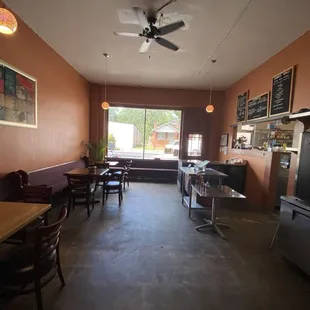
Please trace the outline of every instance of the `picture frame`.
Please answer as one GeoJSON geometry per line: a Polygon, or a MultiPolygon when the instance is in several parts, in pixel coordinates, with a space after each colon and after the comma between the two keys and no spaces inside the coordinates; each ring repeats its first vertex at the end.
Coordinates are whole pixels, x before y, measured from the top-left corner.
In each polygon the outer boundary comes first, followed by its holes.
{"type": "MultiPolygon", "coordinates": [[[[272,79],[269,110],[269,116],[275,116],[286,115],[292,111],[293,97],[295,81],[295,75],[296,67],[292,66],[288,68],[273,76],[272,79]],[[281,76],[286,73],[290,74],[289,88],[288,93],[289,91],[289,95],[287,109],[282,112],[275,113],[273,110],[274,105],[273,107],[274,101],[273,103],[274,98],[274,94],[276,87],[276,85],[274,85],[275,81],[278,77],[282,77],[281,76]]],[[[281,87],[281,91],[283,95],[284,94],[286,89],[281,87]]],[[[276,100],[279,100],[276,95],[276,100]]],[[[283,87],[285,83],[282,84],[283,87]]]]}
{"type": "Polygon", "coordinates": [[[248,90],[247,90],[237,96],[236,111],[236,123],[242,123],[246,121],[247,119],[247,104],[249,99],[249,95],[250,91],[248,90]]]}
{"type": "Polygon", "coordinates": [[[267,118],[269,117],[270,96],[270,93],[269,91],[249,99],[247,103],[247,121],[254,121],[267,118]],[[263,109],[261,105],[255,110],[254,108],[254,114],[258,112],[255,112],[258,111],[260,112],[266,110],[266,115],[257,117],[250,117],[251,113],[250,112],[250,107],[252,104],[253,103],[260,103],[262,99],[266,98],[266,107],[263,107],[263,109]]]}
{"type": "Polygon", "coordinates": [[[220,146],[223,147],[228,146],[229,135],[230,134],[226,133],[221,135],[220,146]]]}
{"type": "Polygon", "coordinates": [[[0,125],[15,126],[19,127],[34,128],[38,128],[37,118],[38,120],[37,97],[37,79],[20,70],[0,59],[0,125]]]}

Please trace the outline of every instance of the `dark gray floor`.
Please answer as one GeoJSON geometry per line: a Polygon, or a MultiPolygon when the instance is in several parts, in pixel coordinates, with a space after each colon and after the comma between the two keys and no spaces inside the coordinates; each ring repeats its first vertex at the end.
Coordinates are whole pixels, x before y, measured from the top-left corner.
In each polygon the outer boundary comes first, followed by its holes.
{"type": "MultiPolygon", "coordinates": [[[[182,309],[200,310],[235,309],[242,310],[270,309],[277,310],[310,309],[310,281],[297,270],[283,261],[277,251],[269,252],[268,245],[276,224],[276,217],[257,213],[236,211],[225,213],[224,220],[231,224],[232,229],[224,229],[229,241],[222,240],[213,232],[197,233],[194,227],[202,221],[198,218],[191,221],[187,216],[187,209],[182,207],[180,195],[175,185],[133,183],[124,194],[124,203],[119,209],[115,195],[111,196],[104,209],[97,205],[90,219],[86,219],[86,212],[81,205],[71,215],[62,233],[61,248],[62,264],[67,284],[63,290],[59,291],[59,283],[57,277],[43,291],[44,305],[46,310],[81,309],[133,310],[182,309]]],[[[18,298],[6,305],[4,309],[35,309],[35,299],[33,295],[18,298]]]]}

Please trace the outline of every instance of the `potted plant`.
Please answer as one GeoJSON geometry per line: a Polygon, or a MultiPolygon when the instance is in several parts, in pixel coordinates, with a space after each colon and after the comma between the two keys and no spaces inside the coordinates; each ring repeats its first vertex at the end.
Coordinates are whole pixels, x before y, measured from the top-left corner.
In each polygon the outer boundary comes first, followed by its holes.
{"type": "Polygon", "coordinates": [[[96,162],[100,162],[104,161],[104,158],[106,154],[107,147],[107,143],[105,139],[101,139],[98,143],[94,143],[90,142],[82,141],[81,146],[82,144],[83,149],[82,156],[89,156],[92,161],[96,162]]]}

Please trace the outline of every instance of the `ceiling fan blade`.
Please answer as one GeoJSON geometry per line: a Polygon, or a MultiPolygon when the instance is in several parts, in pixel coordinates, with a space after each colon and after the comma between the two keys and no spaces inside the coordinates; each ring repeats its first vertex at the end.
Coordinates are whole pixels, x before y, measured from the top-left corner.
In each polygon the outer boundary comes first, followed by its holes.
{"type": "Polygon", "coordinates": [[[114,32],[113,31],[114,35],[120,36],[135,37],[140,37],[143,36],[137,33],[121,32],[114,32]]]}
{"type": "Polygon", "coordinates": [[[147,31],[151,30],[150,29],[150,26],[148,22],[147,17],[143,10],[141,8],[137,7],[133,7],[132,9],[135,14],[138,21],[141,26],[147,31]]]}
{"type": "Polygon", "coordinates": [[[141,46],[139,50],[140,53],[146,53],[149,49],[151,44],[151,40],[148,39],[144,41],[141,46]]]}
{"type": "Polygon", "coordinates": [[[185,23],[182,21],[177,21],[177,22],[169,24],[165,26],[159,28],[158,30],[160,35],[165,35],[175,31],[185,26],[185,23]]]}
{"type": "Polygon", "coordinates": [[[171,42],[163,38],[159,37],[156,37],[158,38],[155,38],[155,42],[156,42],[162,46],[174,51],[176,51],[180,48],[171,42]]]}

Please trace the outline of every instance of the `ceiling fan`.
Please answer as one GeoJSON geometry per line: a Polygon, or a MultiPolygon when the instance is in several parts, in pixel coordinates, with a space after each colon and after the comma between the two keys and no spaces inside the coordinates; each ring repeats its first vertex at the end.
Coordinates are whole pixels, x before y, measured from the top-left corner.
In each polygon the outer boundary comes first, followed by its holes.
{"type": "Polygon", "coordinates": [[[142,44],[139,51],[141,53],[146,53],[149,49],[152,42],[153,41],[160,45],[173,51],[178,51],[179,47],[173,43],[161,37],[165,35],[173,32],[186,25],[182,20],[157,28],[155,25],[158,19],[159,14],[162,9],[168,5],[176,1],[177,0],[171,0],[156,11],[150,9],[147,14],[141,8],[137,7],[133,7],[132,9],[139,23],[143,29],[142,33],[116,32],[113,33],[118,36],[135,37],[142,37],[146,39],[142,44]]]}

